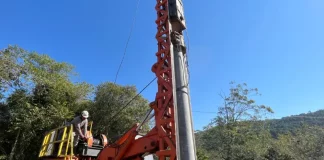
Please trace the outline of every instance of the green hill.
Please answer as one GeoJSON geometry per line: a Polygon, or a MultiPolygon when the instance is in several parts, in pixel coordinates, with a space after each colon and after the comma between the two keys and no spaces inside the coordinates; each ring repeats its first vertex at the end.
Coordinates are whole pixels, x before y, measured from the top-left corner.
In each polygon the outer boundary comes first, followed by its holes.
{"type": "Polygon", "coordinates": [[[324,110],[319,110],[319,111],[300,114],[281,118],[282,119],[273,119],[262,121],[242,121],[230,124],[222,125],[211,127],[203,131],[196,131],[196,143],[199,157],[198,160],[275,160],[299,160],[310,159],[324,159],[324,146],[322,145],[324,142],[324,110]]]}
{"type": "Polygon", "coordinates": [[[324,110],[319,110],[315,112],[303,113],[298,115],[294,115],[281,118],[282,119],[277,119],[267,120],[268,123],[269,121],[270,126],[270,130],[272,135],[276,135],[289,132],[293,132],[298,128],[305,124],[308,125],[313,126],[317,126],[324,127],[324,110]]]}

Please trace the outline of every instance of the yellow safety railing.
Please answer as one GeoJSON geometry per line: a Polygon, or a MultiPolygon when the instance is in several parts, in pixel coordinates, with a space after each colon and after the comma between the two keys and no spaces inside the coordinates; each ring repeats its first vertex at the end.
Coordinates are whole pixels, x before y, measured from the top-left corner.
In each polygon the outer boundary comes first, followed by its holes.
{"type": "MultiPolygon", "coordinates": [[[[67,126],[63,126],[52,130],[47,133],[44,138],[43,141],[39,154],[39,158],[46,157],[58,157],[66,159],[73,159],[74,154],[73,151],[73,125],[69,125],[67,126]]],[[[87,127],[87,129],[91,134],[92,129],[92,125],[93,123],[91,120],[88,124],[89,130],[87,127]]]]}
{"type": "Polygon", "coordinates": [[[44,138],[43,141],[39,154],[39,157],[61,157],[65,159],[69,158],[70,159],[74,158],[73,157],[73,127],[74,126],[70,125],[69,126],[65,126],[54,129],[47,133],[44,138]]]}

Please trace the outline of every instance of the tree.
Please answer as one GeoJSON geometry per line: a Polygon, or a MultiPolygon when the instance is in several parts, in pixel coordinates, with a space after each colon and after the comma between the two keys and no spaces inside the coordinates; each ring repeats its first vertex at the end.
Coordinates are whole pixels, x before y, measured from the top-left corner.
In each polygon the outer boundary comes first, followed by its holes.
{"type": "Polygon", "coordinates": [[[249,97],[252,96],[256,96],[260,95],[257,88],[248,88],[246,83],[240,84],[235,85],[237,86],[232,86],[236,83],[235,82],[231,82],[231,86],[229,95],[227,96],[223,93],[220,94],[220,95],[224,102],[222,106],[218,108],[218,115],[213,121],[210,125],[220,125],[233,124],[239,121],[246,120],[252,121],[256,121],[260,119],[263,115],[262,113],[273,113],[273,111],[270,107],[263,105],[257,105],[254,100],[249,97]]]}
{"type": "Polygon", "coordinates": [[[271,108],[264,105],[257,105],[254,100],[249,97],[253,95],[259,95],[258,90],[254,88],[247,89],[247,84],[239,84],[230,88],[230,92],[227,97],[223,92],[221,96],[224,101],[223,106],[219,107],[219,111],[217,117],[206,127],[204,132],[199,137],[202,147],[208,151],[214,159],[234,160],[235,159],[245,160],[252,159],[261,159],[264,154],[266,153],[268,145],[271,139],[271,135],[270,135],[266,125],[259,119],[262,118],[262,113],[271,113],[273,112],[271,108]]]}
{"type": "Polygon", "coordinates": [[[11,123],[9,128],[7,132],[15,136],[14,140],[13,138],[11,145],[12,144],[10,153],[9,160],[20,158],[20,159],[24,159],[23,157],[24,149],[23,147],[20,147],[20,145],[24,146],[29,140],[27,139],[34,137],[32,136],[33,132],[32,123],[36,117],[37,113],[35,114],[30,110],[34,107],[32,107],[29,102],[29,97],[26,90],[20,89],[18,90],[17,90],[12,94],[8,97],[7,102],[10,112],[10,118],[11,116],[10,123],[11,123]],[[27,136],[28,138],[21,138],[27,136]],[[18,145],[18,141],[20,142],[18,145]]]}
{"type": "Polygon", "coordinates": [[[208,158],[206,151],[200,148],[198,148],[197,151],[196,156],[197,154],[197,160],[209,160],[209,156],[208,158]]]}
{"type": "Polygon", "coordinates": [[[293,160],[294,158],[292,156],[282,153],[281,154],[279,150],[272,147],[270,147],[264,157],[267,160],[293,160]]]}
{"type": "MultiPolygon", "coordinates": [[[[90,109],[91,119],[95,122],[94,127],[94,133],[99,134],[107,134],[110,140],[117,138],[130,129],[135,123],[139,122],[149,108],[148,101],[141,96],[140,95],[135,98],[137,91],[135,86],[122,86],[107,82],[101,84],[97,86],[95,93],[94,105],[90,109]],[[123,109],[127,103],[129,103],[127,107],[123,109]]],[[[148,129],[147,126],[145,126],[145,129],[148,129]]]]}
{"type": "Polygon", "coordinates": [[[252,159],[265,160],[291,160],[324,159],[324,131],[322,127],[322,119],[323,112],[321,111],[295,116],[285,117],[280,120],[262,120],[264,114],[273,113],[271,108],[264,105],[259,105],[250,97],[254,95],[259,95],[257,89],[248,89],[246,84],[239,84],[231,87],[229,95],[221,94],[225,104],[219,108],[219,112],[217,116],[210,125],[209,125],[202,131],[196,133],[197,147],[203,149],[212,160],[248,160],[252,159]]]}
{"type": "MultiPolygon", "coordinates": [[[[89,101],[88,97],[92,90],[92,86],[84,82],[78,83],[74,83],[70,80],[70,76],[74,74],[72,66],[66,63],[61,62],[57,62],[46,55],[39,54],[35,52],[29,52],[17,47],[10,47],[1,52],[10,55],[14,55],[18,58],[9,61],[12,62],[12,66],[18,66],[19,70],[23,71],[23,74],[17,74],[20,84],[17,88],[13,88],[13,91],[6,100],[6,105],[9,112],[10,119],[8,123],[8,128],[3,132],[9,135],[6,139],[7,146],[5,146],[6,153],[10,152],[9,159],[36,159],[42,140],[42,135],[47,131],[61,125],[64,120],[73,118],[75,112],[79,111],[79,109],[83,107],[85,103],[89,101]]],[[[6,78],[4,74],[3,79],[8,80],[9,83],[11,79],[6,78]]],[[[2,86],[9,86],[8,83],[2,83],[2,86]]]]}
{"type": "Polygon", "coordinates": [[[276,146],[281,154],[282,153],[283,153],[292,157],[297,160],[312,159],[323,159],[324,157],[324,145],[323,147],[324,139],[324,131],[321,127],[313,126],[303,125],[292,134],[285,134],[279,135],[278,141],[276,141],[276,146]]]}
{"type": "MultiPolygon", "coordinates": [[[[10,46],[0,52],[0,92],[2,96],[5,93],[10,96],[2,103],[0,103],[0,110],[4,113],[0,117],[1,130],[0,135],[6,135],[0,138],[0,157],[12,159],[36,159],[37,157],[44,133],[49,130],[60,126],[63,121],[71,119],[85,109],[89,110],[91,114],[90,120],[95,121],[94,130],[95,133],[108,133],[109,137],[115,137],[120,135],[126,131],[137,122],[139,122],[149,107],[147,101],[141,96],[136,96],[125,110],[119,110],[137,94],[136,86],[120,86],[109,83],[105,83],[98,86],[96,92],[94,102],[89,98],[93,90],[93,86],[83,82],[79,83],[71,81],[70,77],[76,75],[73,70],[73,66],[67,63],[55,61],[50,57],[45,54],[27,51],[17,46],[10,46]],[[113,117],[116,113],[117,117],[113,117]]],[[[148,129],[148,125],[144,125],[144,131],[148,129]]]]}
{"type": "Polygon", "coordinates": [[[25,74],[24,69],[22,65],[19,61],[23,56],[24,58],[24,51],[18,47],[16,46],[8,46],[8,48],[1,50],[0,51],[0,101],[3,97],[3,93],[7,91],[10,88],[14,87],[18,87],[21,85],[21,81],[20,77],[24,74],[25,74]]]}
{"type": "Polygon", "coordinates": [[[8,136],[5,131],[8,130],[9,124],[10,115],[8,105],[4,104],[5,103],[0,103],[0,129],[1,127],[0,134],[0,160],[3,159],[7,159],[7,157],[9,153],[8,149],[3,146],[9,145],[8,144],[8,136]],[[2,154],[2,159],[1,157],[2,154]]]}

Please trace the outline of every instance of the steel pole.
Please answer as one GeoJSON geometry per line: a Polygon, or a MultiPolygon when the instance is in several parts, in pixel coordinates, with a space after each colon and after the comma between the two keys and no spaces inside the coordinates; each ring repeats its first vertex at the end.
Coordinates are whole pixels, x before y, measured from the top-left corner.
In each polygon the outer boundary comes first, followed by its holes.
{"type": "Polygon", "coordinates": [[[174,93],[175,111],[176,115],[175,118],[177,122],[176,124],[177,136],[177,156],[178,160],[197,160],[196,153],[195,138],[194,134],[193,125],[191,106],[189,92],[188,72],[186,60],[187,60],[186,53],[186,49],[182,32],[186,29],[182,0],[169,0],[169,18],[171,26],[171,40],[172,44],[171,49],[173,73],[174,77],[173,81],[173,85],[175,90],[174,93]]]}

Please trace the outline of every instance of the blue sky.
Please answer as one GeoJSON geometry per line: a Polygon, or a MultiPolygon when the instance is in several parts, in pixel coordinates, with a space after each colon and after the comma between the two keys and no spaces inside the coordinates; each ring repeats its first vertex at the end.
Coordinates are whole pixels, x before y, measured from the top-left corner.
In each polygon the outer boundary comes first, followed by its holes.
{"type": "MultiPolygon", "coordinates": [[[[311,111],[315,111],[324,107],[324,62],[324,29],[324,1],[318,0],[245,0],[184,0],[185,12],[190,40],[189,61],[191,94],[195,129],[199,129],[208,124],[215,114],[202,112],[216,112],[218,107],[222,102],[218,94],[222,90],[226,92],[229,88],[229,82],[233,80],[240,83],[245,82],[251,87],[258,87],[263,96],[257,98],[257,103],[268,105],[274,109],[275,113],[271,118],[276,118],[311,111]]],[[[136,0],[121,0],[117,1],[101,0],[94,1],[84,0],[60,0],[52,1],[36,0],[32,1],[20,0],[2,0],[0,4],[1,8],[0,13],[0,47],[4,48],[10,44],[16,44],[28,50],[49,54],[54,59],[70,63],[76,67],[76,71],[80,74],[79,79],[95,85],[107,81],[113,81],[122,56],[136,7],[136,0]]],[[[117,83],[135,85],[141,90],[154,76],[150,68],[156,60],[155,53],[157,49],[155,37],[156,25],[155,0],[141,0],[134,29],[117,83]]],[[[158,88],[155,83],[143,92],[143,96],[152,101],[158,88]]]]}

